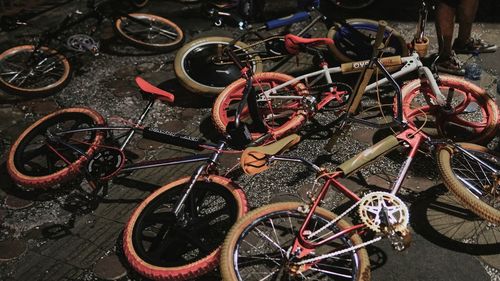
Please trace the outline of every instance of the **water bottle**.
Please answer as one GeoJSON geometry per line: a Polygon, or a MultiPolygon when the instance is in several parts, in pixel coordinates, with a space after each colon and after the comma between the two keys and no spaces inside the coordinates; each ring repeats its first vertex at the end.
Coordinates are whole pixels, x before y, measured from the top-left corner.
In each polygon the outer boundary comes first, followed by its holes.
{"type": "Polygon", "coordinates": [[[464,66],[465,74],[465,79],[470,80],[473,82],[477,83],[481,79],[481,75],[482,71],[480,63],[479,52],[473,52],[470,58],[466,61],[464,66]]]}

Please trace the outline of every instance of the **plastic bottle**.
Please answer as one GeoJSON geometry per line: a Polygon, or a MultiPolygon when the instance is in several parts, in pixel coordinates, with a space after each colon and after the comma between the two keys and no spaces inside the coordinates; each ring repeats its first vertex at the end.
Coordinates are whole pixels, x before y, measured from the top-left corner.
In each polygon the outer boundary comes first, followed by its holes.
{"type": "Polygon", "coordinates": [[[475,83],[477,84],[481,78],[482,69],[481,68],[481,62],[479,56],[479,52],[473,52],[471,56],[465,63],[464,67],[465,73],[465,79],[470,80],[475,83]]]}

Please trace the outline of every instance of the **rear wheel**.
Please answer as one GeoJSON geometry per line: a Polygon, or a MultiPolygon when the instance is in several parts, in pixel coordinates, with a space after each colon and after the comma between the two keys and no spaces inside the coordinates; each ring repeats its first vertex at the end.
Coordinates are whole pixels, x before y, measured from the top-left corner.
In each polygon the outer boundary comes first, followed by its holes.
{"type": "Polygon", "coordinates": [[[85,108],[70,108],[57,111],[39,120],[25,130],[12,145],[7,160],[7,170],[15,182],[24,186],[36,188],[45,188],[71,180],[79,174],[81,168],[95,152],[104,139],[104,133],[95,130],[83,132],[69,133],[58,136],[57,133],[68,130],[83,129],[98,126],[103,126],[105,122],[102,116],[93,110],[85,108]]]}
{"type": "MultiPolygon", "coordinates": [[[[254,140],[266,133],[270,133],[275,138],[279,138],[290,133],[301,126],[306,120],[306,112],[303,107],[301,98],[295,99],[286,99],[272,98],[268,101],[258,101],[257,106],[256,113],[261,120],[265,128],[261,128],[262,124],[253,120],[249,107],[245,105],[240,115],[240,120],[247,124],[254,140]]],[[[228,86],[224,90],[217,98],[212,109],[212,118],[216,127],[221,133],[225,133],[228,124],[235,121],[236,113],[238,106],[241,101],[246,83],[245,79],[239,79],[228,86]]],[[[252,79],[256,94],[278,86],[295,78],[284,74],[271,72],[265,72],[254,75],[252,79]]],[[[299,97],[303,95],[307,95],[308,91],[304,84],[297,82],[281,89],[272,96],[285,95],[295,97],[299,97]]]]}
{"type": "Polygon", "coordinates": [[[54,50],[47,47],[42,47],[36,50],[34,45],[22,45],[7,50],[0,54],[0,88],[10,93],[18,94],[27,97],[34,98],[50,94],[59,91],[69,81],[71,68],[68,59],[63,55],[54,50]]]}
{"type": "MultiPolygon", "coordinates": [[[[204,37],[192,41],[183,46],[177,53],[175,58],[174,65],[175,74],[183,86],[192,92],[209,95],[217,95],[227,86],[241,77],[241,71],[237,66],[223,51],[234,39],[227,37],[204,37]]],[[[254,73],[261,72],[263,66],[260,57],[254,54],[252,49],[246,44],[237,40],[234,44],[233,49],[243,63],[248,61],[254,73]]]]}
{"type": "Polygon", "coordinates": [[[442,147],[437,151],[438,163],[445,185],[457,196],[460,201],[472,211],[481,217],[496,224],[500,224],[500,154],[490,151],[486,148],[478,145],[466,143],[461,143],[460,146],[468,152],[478,158],[479,161],[460,150],[451,146],[446,146],[442,147]]]}
{"type": "MultiPolygon", "coordinates": [[[[334,40],[334,44],[328,46],[330,50],[338,61],[342,63],[346,62],[366,60],[370,59],[372,55],[373,49],[372,45],[378,29],[378,22],[366,19],[347,19],[346,23],[350,26],[345,25],[335,26],[330,29],[327,34],[327,37],[334,40]],[[349,26],[360,33],[365,36],[360,36],[353,31],[349,26]]],[[[392,28],[387,25],[384,35],[384,43],[390,34],[390,38],[386,48],[385,48],[383,56],[393,56],[397,55],[404,56],[408,56],[408,50],[404,38],[392,28]]]]}
{"type": "MultiPolygon", "coordinates": [[[[240,280],[244,281],[261,280],[370,280],[369,260],[366,250],[362,248],[333,257],[306,264],[302,267],[297,265],[300,259],[292,261],[287,258],[307,214],[299,211],[301,203],[286,202],[264,206],[249,213],[235,224],[227,236],[222,249],[220,267],[223,280],[240,280]]],[[[305,258],[311,258],[337,250],[359,245],[363,242],[357,234],[348,233],[316,248],[305,258]]],[[[318,207],[309,222],[308,231],[314,232],[336,217],[333,213],[318,207]]],[[[349,229],[351,225],[345,220],[341,220],[326,229],[334,233],[349,229]]]]}
{"type": "Polygon", "coordinates": [[[191,178],[183,178],[169,184],[157,190],[145,199],[132,214],[124,231],[124,252],[131,266],[142,275],[155,280],[185,280],[199,276],[214,268],[219,261],[220,247],[225,236],[231,227],[247,210],[245,194],[228,179],[212,175],[198,180],[195,184],[180,215],[176,218],[173,211],[178,200],[184,195],[186,186],[191,178]]]}
{"type": "Polygon", "coordinates": [[[184,33],[178,25],[167,19],[156,15],[141,13],[131,13],[116,20],[114,26],[117,33],[124,40],[140,48],[156,51],[167,51],[172,50],[180,46],[184,41],[184,33]]]}

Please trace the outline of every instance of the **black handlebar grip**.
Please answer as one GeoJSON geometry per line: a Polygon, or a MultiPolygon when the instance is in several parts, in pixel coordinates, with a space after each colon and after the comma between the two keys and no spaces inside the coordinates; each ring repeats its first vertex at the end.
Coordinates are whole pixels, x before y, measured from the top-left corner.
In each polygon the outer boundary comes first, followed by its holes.
{"type": "Polygon", "coordinates": [[[173,132],[165,131],[157,128],[145,127],[142,133],[144,138],[164,143],[166,143],[178,146],[196,150],[204,150],[199,146],[205,142],[199,139],[184,135],[172,133],[173,132]]]}

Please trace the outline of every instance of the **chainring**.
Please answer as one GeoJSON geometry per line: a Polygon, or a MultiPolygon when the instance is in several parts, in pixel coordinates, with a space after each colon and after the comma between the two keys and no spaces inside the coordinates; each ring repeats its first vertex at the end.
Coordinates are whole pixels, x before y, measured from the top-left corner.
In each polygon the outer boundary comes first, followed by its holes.
{"type": "Polygon", "coordinates": [[[405,203],[396,196],[386,192],[372,192],[363,197],[360,202],[358,210],[360,218],[365,225],[372,230],[379,233],[389,229],[400,232],[405,231],[409,222],[409,211],[405,203]],[[387,220],[383,219],[387,216],[387,220]]]}
{"type": "Polygon", "coordinates": [[[87,170],[91,177],[101,180],[106,180],[113,176],[120,171],[123,166],[125,162],[125,156],[121,150],[115,149],[102,149],[97,151],[89,161],[87,165],[87,170]]]}

